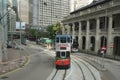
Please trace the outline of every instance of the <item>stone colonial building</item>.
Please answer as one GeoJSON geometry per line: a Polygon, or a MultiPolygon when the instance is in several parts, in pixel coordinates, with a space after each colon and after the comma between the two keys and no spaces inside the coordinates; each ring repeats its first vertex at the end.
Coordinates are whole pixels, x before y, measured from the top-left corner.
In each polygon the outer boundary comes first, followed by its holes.
{"type": "Polygon", "coordinates": [[[72,35],[73,39],[76,39],[78,41],[79,45],[79,49],[82,51],[89,51],[91,53],[97,53],[99,49],[101,49],[104,45],[106,48],[106,54],[109,55],[115,55],[120,56],[120,0],[99,0],[97,1],[96,1],[73,12],[71,12],[69,16],[64,17],[64,20],[62,22],[64,27],[63,28],[63,34],[68,34],[72,35]]]}

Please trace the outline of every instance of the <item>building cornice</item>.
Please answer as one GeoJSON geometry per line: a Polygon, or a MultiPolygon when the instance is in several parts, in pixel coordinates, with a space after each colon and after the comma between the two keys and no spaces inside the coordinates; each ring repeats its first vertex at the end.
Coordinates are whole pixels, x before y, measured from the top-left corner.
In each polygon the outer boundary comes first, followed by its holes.
{"type": "Polygon", "coordinates": [[[61,22],[65,22],[66,20],[66,22],[70,20],[73,20],[74,18],[74,20],[78,18],[82,18],[80,19],[84,18],[84,20],[86,16],[86,18],[89,17],[94,17],[97,16],[95,17],[102,15],[100,16],[104,16],[106,12],[107,9],[108,13],[108,14],[112,12],[113,14],[113,10],[118,7],[119,9],[120,5],[120,1],[112,1],[114,0],[107,2],[103,4],[99,5],[86,9],[82,11],[76,12],[78,13],[71,14],[68,16],[64,17],[63,21],[61,22]],[[96,16],[94,16],[94,15],[95,15],[96,16]]]}
{"type": "Polygon", "coordinates": [[[73,14],[87,9],[93,7],[97,6],[101,4],[103,4],[112,0],[100,0],[95,2],[94,2],[88,5],[78,9],[70,13],[71,14],[73,14]]]}

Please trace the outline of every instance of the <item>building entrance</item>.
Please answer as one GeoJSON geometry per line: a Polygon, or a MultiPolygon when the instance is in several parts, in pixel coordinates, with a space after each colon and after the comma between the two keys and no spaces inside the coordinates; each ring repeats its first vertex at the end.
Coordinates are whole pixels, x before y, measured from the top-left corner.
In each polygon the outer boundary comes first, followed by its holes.
{"type": "Polygon", "coordinates": [[[113,53],[115,55],[120,56],[120,37],[116,37],[114,38],[114,42],[113,53]]]}

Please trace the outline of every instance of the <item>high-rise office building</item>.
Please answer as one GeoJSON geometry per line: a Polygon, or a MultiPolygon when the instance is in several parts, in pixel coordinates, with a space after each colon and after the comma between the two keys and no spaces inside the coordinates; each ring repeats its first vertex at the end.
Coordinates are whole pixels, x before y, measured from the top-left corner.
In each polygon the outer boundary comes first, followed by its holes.
{"type": "Polygon", "coordinates": [[[21,21],[26,23],[27,25],[29,22],[29,0],[18,0],[18,15],[21,21]]]}
{"type": "Polygon", "coordinates": [[[18,0],[12,0],[13,6],[13,8],[16,14],[16,21],[20,21],[20,18],[18,16],[18,0]]]}
{"type": "Polygon", "coordinates": [[[70,11],[69,4],[69,0],[35,0],[34,5],[34,7],[37,7],[34,9],[33,18],[33,25],[37,25],[35,24],[42,26],[46,26],[56,23],[56,21],[61,21],[63,18],[64,17],[68,15],[70,11]]]}
{"type": "Polygon", "coordinates": [[[34,0],[29,0],[29,24],[33,25],[32,24],[33,20],[33,7],[34,9],[33,5],[33,1],[36,1],[34,0]]]}
{"type": "Polygon", "coordinates": [[[40,0],[33,0],[33,16],[32,17],[33,23],[31,24],[36,26],[37,25],[38,27],[39,23],[39,12],[40,8],[39,10],[40,0]]]}

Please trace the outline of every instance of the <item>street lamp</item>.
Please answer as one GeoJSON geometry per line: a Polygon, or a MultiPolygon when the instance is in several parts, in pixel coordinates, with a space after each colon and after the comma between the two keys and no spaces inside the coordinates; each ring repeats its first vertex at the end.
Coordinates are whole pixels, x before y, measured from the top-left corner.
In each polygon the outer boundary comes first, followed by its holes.
{"type": "Polygon", "coordinates": [[[19,46],[20,50],[20,62],[22,60],[21,57],[22,57],[21,52],[22,54],[21,49],[21,41],[22,43],[21,39],[22,37],[21,26],[22,28],[21,23],[21,0],[19,0],[19,9],[20,17],[19,15],[20,19],[20,26],[19,24],[20,30],[19,29],[20,33],[20,48],[19,46]]]}

